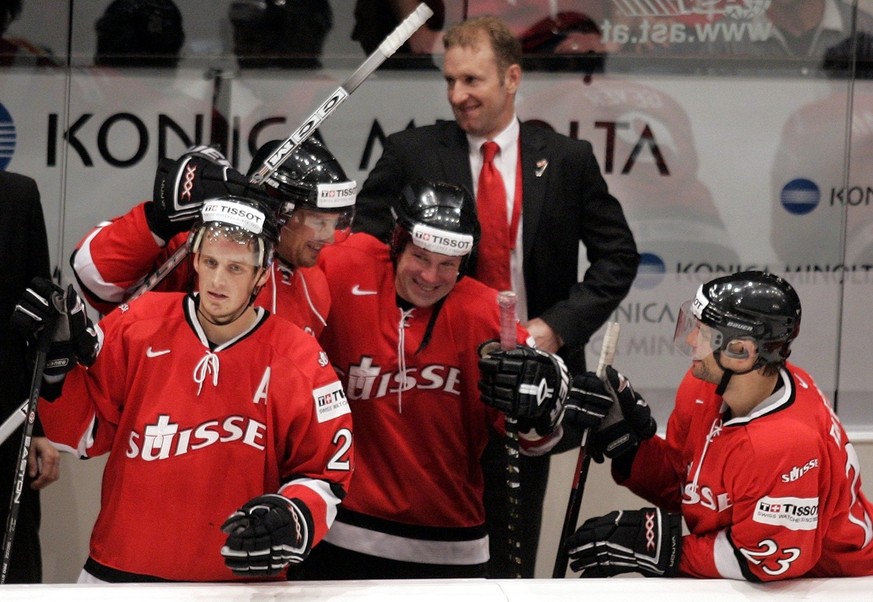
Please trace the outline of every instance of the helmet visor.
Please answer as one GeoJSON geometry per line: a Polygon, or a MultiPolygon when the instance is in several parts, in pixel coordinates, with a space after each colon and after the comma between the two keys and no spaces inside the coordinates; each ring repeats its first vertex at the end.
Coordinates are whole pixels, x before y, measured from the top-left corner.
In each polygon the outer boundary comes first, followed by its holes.
{"type": "Polygon", "coordinates": [[[351,232],[351,226],[355,208],[349,207],[341,211],[316,211],[302,207],[293,213],[298,221],[315,232],[316,239],[330,243],[342,242],[347,239],[351,232]]]}
{"type": "Polygon", "coordinates": [[[701,322],[693,311],[694,301],[690,299],[681,305],[678,315],[673,342],[675,348],[685,355],[695,360],[701,360],[720,349],[723,341],[723,336],[721,332],[701,322]]]}

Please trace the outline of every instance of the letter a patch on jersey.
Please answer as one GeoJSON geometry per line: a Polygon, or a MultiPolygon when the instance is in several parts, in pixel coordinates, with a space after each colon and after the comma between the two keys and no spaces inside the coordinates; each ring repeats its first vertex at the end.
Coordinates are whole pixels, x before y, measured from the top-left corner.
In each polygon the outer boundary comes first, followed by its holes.
{"type": "Polygon", "coordinates": [[[266,404],[268,396],[268,392],[271,369],[270,369],[269,365],[265,370],[260,383],[252,401],[255,404],[262,402],[266,404]]]}
{"type": "Polygon", "coordinates": [[[330,420],[350,412],[349,404],[341,384],[338,380],[328,385],[313,390],[313,394],[317,416],[320,423],[330,420]]]}

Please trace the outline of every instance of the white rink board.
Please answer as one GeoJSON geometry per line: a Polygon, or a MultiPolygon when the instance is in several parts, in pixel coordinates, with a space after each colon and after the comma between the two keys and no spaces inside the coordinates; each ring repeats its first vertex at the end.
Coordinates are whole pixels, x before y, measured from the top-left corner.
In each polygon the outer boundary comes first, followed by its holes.
{"type": "Polygon", "coordinates": [[[873,585],[873,577],[837,579],[805,579],[766,584],[756,584],[727,580],[649,579],[629,577],[625,578],[577,580],[439,580],[318,582],[246,585],[181,584],[1,586],[3,602],[37,602],[45,600],[62,600],[66,602],[169,601],[188,602],[202,600],[213,602],[332,602],[347,600],[358,602],[414,601],[419,602],[532,602],[536,601],[571,602],[606,600],[613,602],[667,602],[792,601],[851,602],[869,601],[873,585]]]}

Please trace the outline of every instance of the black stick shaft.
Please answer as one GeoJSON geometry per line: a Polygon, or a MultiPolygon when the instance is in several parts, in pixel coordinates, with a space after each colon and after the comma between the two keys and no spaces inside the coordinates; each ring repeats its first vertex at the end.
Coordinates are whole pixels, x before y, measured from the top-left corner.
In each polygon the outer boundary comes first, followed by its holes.
{"type": "Polygon", "coordinates": [[[11,554],[20,506],[20,502],[25,484],[27,465],[40,390],[42,382],[48,348],[51,343],[54,332],[54,323],[45,325],[37,342],[35,363],[32,375],[26,417],[24,424],[17,465],[15,480],[12,488],[2,547],[3,557],[0,572],[0,584],[5,584],[11,558],[11,554]]]}

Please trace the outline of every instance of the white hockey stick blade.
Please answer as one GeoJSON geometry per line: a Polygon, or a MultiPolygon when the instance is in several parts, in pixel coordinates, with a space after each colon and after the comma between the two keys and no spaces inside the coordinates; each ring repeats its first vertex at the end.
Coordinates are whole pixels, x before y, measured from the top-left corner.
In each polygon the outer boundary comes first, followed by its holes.
{"type": "Polygon", "coordinates": [[[600,357],[596,371],[596,375],[601,379],[605,378],[605,372],[606,366],[610,366],[613,362],[620,330],[619,322],[609,322],[606,326],[602,344],[600,357]]]}
{"type": "Polygon", "coordinates": [[[24,400],[21,405],[12,412],[0,426],[0,445],[2,445],[23,423],[27,415],[27,410],[28,400],[24,400]]]}
{"type": "Polygon", "coordinates": [[[306,140],[319,125],[365,80],[388,58],[394,54],[433,14],[432,10],[422,2],[416,9],[406,17],[352,75],[331,94],[270,156],[265,159],[264,163],[250,178],[253,183],[260,184],[279,168],[295,149],[306,140]]]}

